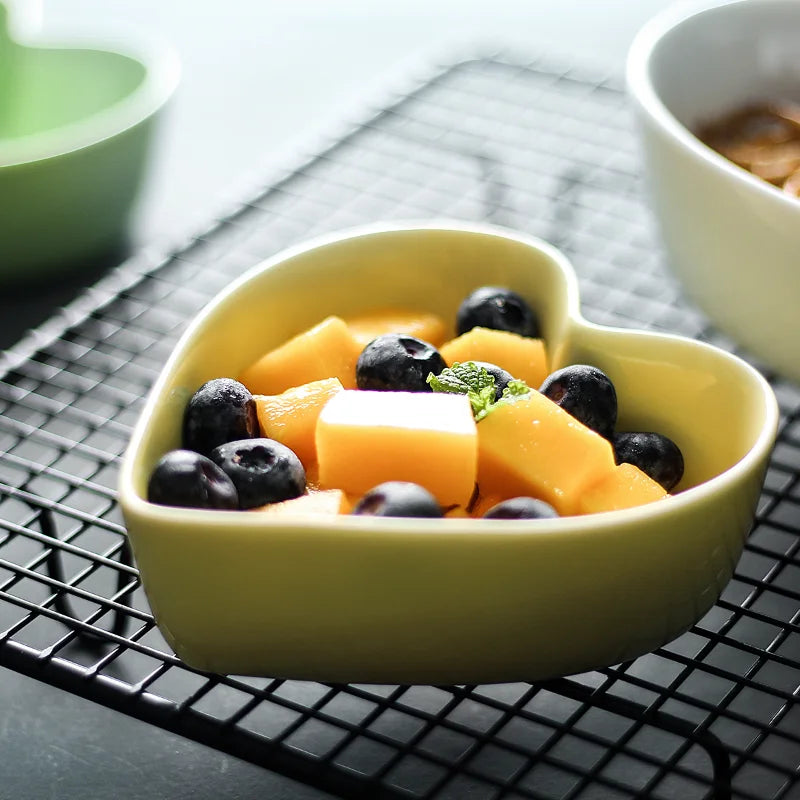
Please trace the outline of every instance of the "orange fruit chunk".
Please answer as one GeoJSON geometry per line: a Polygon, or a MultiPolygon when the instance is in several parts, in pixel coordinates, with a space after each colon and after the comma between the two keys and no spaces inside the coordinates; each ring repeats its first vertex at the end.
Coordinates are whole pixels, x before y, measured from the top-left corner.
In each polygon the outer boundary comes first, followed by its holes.
{"type": "Polygon", "coordinates": [[[527,496],[535,497],[549,503],[563,516],[579,513],[580,496],[586,487],[599,481],[615,469],[614,453],[609,441],[584,425],[545,396],[534,390],[528,395],[507,404],[497,406],[477,424],[479,453],[478,483],[481,495],[502,497],[527,496]]]}
{"type": "Polygon", "coordinates": [[[307,471],[311,469],[317,460],[315,437],[317,420],[323,407],[334,394],[343,390],[342,384],[339,379],[334,377],[311,382],[294,387],[276,395],[254,395],[261,432],[264,436],[279,441],[297,454],[307,471]]]}
{"type": "Polygon", "coordinates": [[[341,490],[327,490],[325,491],[312,491],[298,497],[258,507],[250,510],[273,515],[295,515],[302,514],[329,515],[348,514],[351,508],[351,502],[341,490]]]}
{"type": "Polygon", "coordinates": [[[441,317],[433,313],[412,311],[401,309],[386,309],[345,318],[346,323],[355,339],[364,346],[380,335],[391,333],[407,334],[438,347],[444,342],[446,334],[446,325],[441,317]]]}
{"type": "Polygon", "coordinates": [[[665,489],[636,466],[628,463],[622,463],[611,472],[584,490],[578,502],[579,513],[592,513],[629,508],[653,502],[669,496],[665,489]]]}
{"type": "Polygon", "coordinates": [[[346,390],[333,395],[319,416],[316,433],[320,488],[340,488],[349,494],[360,496],[378,484],[388,481],[410,481],[421,485],[433,494],[442,506],[458,505],[467,506],[474,489],[477,465],[477,433],[470,403],[465,395],[409,392],[346,390]]]}
{"type": "Polygon", "coordinates": [[[296,386],[333,377],[337,377],[345,388],[355,388],[355,366],[362,347],[354,338],[345,322],[339,317],[329,316],[313,327],[293,337],[281,345],[266,353],[243,371],[238,378],[253,394],[274,395],[296,386]]]}
{"type": "Polygon", "coordinates": [[[537,389],[548,375],[547,358],[543,340],[521,336],[515,333],[477,327],[441,345],[439,351],[449,367],[457,362],[474,361],[482,361],[491,363],[504,369],[516,379],[524,381],[529,387],[537,389]]]}

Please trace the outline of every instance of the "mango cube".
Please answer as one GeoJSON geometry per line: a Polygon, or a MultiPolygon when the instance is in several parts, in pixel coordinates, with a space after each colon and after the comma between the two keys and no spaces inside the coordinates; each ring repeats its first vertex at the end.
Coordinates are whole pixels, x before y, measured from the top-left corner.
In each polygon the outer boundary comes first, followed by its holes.
{"type": "Polygon", "coordinates": [[[496,406],[478,425],[479,455],[478,482],[481,495],[493,495],[507,498],[519,495],[536,497],[549,503],[563,516],[579,513],[579,500],[584,489],[612,473],[616,466],[613,451],[609,441],[584,425],[548,398],[537,391],[508,404],[496,406]]]}
{"type": "Polygon", "coordinates": [[[296,515],[300,514],[331,515],[348,514],[353,506],[342,490],[334,490],[318,491],[314,490],[295,498],[258,507],[250,510],[257,512],[273,515],[296,515]]]}
{"type": "Polygon", "coordinates": [[[316,462],[316,449],[315,436],[317,420],[323,407],[334,394],[343,390],[342,384],[338,378],[328,378],[291,388],[277,395],[254,395],[261,432],[264,436],[277,440],[295,452],[307,470],[313,467],[316,462]]]}
{"type": "Polygon", "coordinates": [[[517,379],[523,381],[531,388],[538,389],[548,374],[547,359],[543,339],[526,337],[510,332],[477,327],[443,344],[438,350],[449,367],[455,362],[476,361],[489,362],[504,369],[517,379]]]}
{"type": "Polygon", "coordinates": [[[474,490],[477,468],[478,437],[470,403],[465,395],[448,394],[346,390],[334,395],[323,408],[317,423],[316,444],[320,488],[340,488],[350,495],[359,496],[384,481],[412,481],[428,489],[443,506],[458,505],[466,506],[474,490]]]}
{"type": "Polygon", "coordinates": [[[585,489],[578,501],[579,513],[593,513],[628,508],[653,502],[667,497],[668,493],[663,487],[634,465],[627,463],[622,463],[611,472],[585,489]]]}
{"type": "Polygon", "coordinates": [[[274,395],[296,386],[333,377],[337,377],[345,388],[355,388],[355,365],[363,347],[353,336],[344,320],[335,316],[329,316],[313,327],[293,337],[283,344],[265,354],[241,373],[238,378],[253,394],[274,395]]]}
{"type": "Polygon", "coordinates": [[[400,309],[387,309],[344,318],[354,338],[364,346],[380,335],[391,333],[407,334],[427,342],[437,347],[444,342],[446,331],[444,320],[438,314],[400,309]]]}

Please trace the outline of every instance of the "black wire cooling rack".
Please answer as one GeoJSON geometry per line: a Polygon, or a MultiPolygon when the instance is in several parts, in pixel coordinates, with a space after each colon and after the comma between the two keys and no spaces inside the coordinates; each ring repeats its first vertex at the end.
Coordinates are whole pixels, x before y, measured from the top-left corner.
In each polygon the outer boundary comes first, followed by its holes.
{"type": "Polygon", "coordinates": [[[165,260],[134,259],[4,357],[0,397],[0,658],[2,665],[345,798],[569,799],[666,798],[800,798],[800,483],[799,388],[770,377],[782,408],[782,424],[755,525],[733,579],[714,608],[692,630],[656,652],[613,668],[545,683],[455,687],[340,685],[202,674],[183,666],[160,637],[138,583],[114,494],[119,462],[144,397],[186,321],[227,282],[260,259],[311,235],[376,220],[441,217],[495,221],[548,239],[571,256],[580,279],[584,314],[596,322],[675,331],[733,349],[682,296],[666,270],[640,186],[638,157],[624,95],[617,82],[544,63],[515,63],[497,56],[453,64],[394,100],[165,260]]]}

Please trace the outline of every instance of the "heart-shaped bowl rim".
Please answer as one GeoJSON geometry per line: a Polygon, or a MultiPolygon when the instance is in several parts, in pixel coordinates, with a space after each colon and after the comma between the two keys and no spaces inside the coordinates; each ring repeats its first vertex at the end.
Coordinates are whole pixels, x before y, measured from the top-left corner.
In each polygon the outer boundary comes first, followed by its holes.
{"type": "Polygon", "coordinates": [[[610,665],[648,652],[687,629],[712,606],[732,574],[751,525],[780,416],[767,380],[743,360],[711,345],[673,335],[598,326],[580,316],[577,278],[566,256],[539,239],[492,225],[446,221],[376,224],[324,236],[281,252],[232,281],[187,327],[152,389],[133,432],[120,472],[119,499],[142,582],[157,622],[169,645],[190,665],[208,671],[342,682],[419,683],[470,683],[542,679],[610,665]],[[467,290],[486,283],[512,286],[537,307],[553,365],[590,360],[612,376],[620,396],[620,418],[639,431],[656,424],[685,450],[689,487],[653,505],[586,516],[534,521],[437,520],[361,517],[268,519],[253,512],[202,511],[153,505],[145,500],[147,479],[158,457],[180,443],[181,420],[188,396],[208,378],[237,374],[266,350],[327,316],[413,303],[451,318],[467,290]]]}
{"type": "MultiPolygon", "coordinates": [[[[144,75],[140,83],[130,92],[98,111],[55,128],[32,133],[18,139],[0,141],[0,170],[55,158],[96,145],[120,134],[149,118],[165,105],[174,92],[180,80],[180,60],[174,47],[159,38],[134,29],[105,34],[72,34],[59,37],[48,37],[19,26],[10,26],[5,36],[18,48],[54,50],[66,49],[99,51],[137,62],[143,67],[144,75]]],[[[6,9],[0,2],[0,27],[10,22],[12,9],[6,9]]]]}

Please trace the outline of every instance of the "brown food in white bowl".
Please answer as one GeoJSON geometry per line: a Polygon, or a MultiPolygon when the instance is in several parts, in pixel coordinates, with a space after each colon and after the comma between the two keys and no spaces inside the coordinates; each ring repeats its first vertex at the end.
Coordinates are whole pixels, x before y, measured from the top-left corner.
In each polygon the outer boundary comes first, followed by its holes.
{"type": "Polygon", "coordinates": [[[698,128],[697,135],[704,143],[742,168],[796,197],[800,194],[800,105],[785,101],[771,102],[757,102],[739,107],[728,113],[707,122],[698,128]]]}

